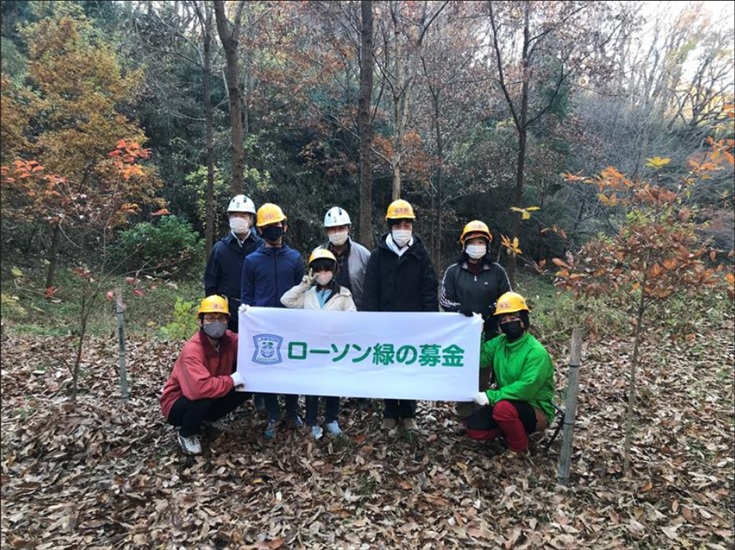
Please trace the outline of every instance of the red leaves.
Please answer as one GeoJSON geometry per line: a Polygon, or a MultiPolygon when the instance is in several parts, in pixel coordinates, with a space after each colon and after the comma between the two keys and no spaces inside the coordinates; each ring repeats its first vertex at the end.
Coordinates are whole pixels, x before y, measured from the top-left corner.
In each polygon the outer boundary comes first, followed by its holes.
{"type": "Polygon", "coordinates": [[[44,292],[44,297],[46,298],[50,298],[54,297],[56,293],[59,289],[58,287],[50,286],[52,287],[47,287],[44,292]]]}
{"type": "Polygon", "coordinates": [[[166,208],[162,208],[152,213],[151,216],[160,216],[169,215],[171,214],[169,210],[166,208]]]}

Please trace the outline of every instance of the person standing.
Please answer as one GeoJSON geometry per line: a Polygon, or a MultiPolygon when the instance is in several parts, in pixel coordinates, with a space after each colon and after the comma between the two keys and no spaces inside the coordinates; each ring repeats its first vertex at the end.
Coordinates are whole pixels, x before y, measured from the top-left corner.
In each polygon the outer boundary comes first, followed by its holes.
{"type": "MultiPolygon", "coordinates": [[[[470,317],[475,313],[482,315],[484,322],[484,340],[489,340],[498,335],[497,320],[494,315],[496,302],[501,295],[512,290],[509,279],[504,269],[494,261],[489,253],[492,235],[487,225],[480,220],[473,220],[465,225],[459,240],[462,247],[462,251],[456,262],[447,267],[442,278],[439,304],[443,310],[449,312],[458,312],[470,317]]],[[[466,419],[474,410],[474,402],[457,403],[456,410],[459,418],[466,419]]],[[[489,373],[488,369],[482,369],[480,373],[478,389],[486,387],[488,380],[483,378],[489,373]]]]}
{"type": "MultiPolygon", "coordinates": [[[[377,246],[371,253],[368,263],[365,277],[363,297],[363,307],[364,311],[425,312],[438,312],[437,280],[436,273],[429,256],[419,237],[413,233],[413,224],[416,218],[412,205],[407,201],[400,199],[390,203],[385,217],[389,231],[381,237],[377,246]]],[[[418,429],[415,419],[416,400],[407,400],[385,399],[384,417],[381,428],[387,430],[394,430],[400,420],[405,429],[410,430],[418,429]]]]}
{"type": "Polygon", "coordinates": [[[528,332],[530,324],[529,309],[522,295],[508,291],[498,299],[494,314],[497,319],[502,335],[484,343],[481,348],[480,369],[493,371],[495,383],[491,388],[486,387],[476,394],[475,401],[481,408],[472,414],[467,420],[467,435],[472,439],[486,441],[502,436],[506,439],[509,449],[508,455],[513,458],[525,455],[529,447],[528,434],[545,430],[553,419],[555,411],[553,406],[554,390],[554,368],[549,354],[542,344],[528,332]]]}
{"type": "MultiPolygon", "coordinates": [[[[319,247],[312,252],[309,259],[310,274],[304,276],[301,283],[296,285],[282,296],[281,301],[284,306],[290,308],[333,311],[357,311],[350,291],[337,283],[339,270],[337,259],[331,252],[323,248],[319,247]]],[[[325,405],[325,423],[328,433],[334,436],[342,434],[338,421],[340,402],[340,396],[327,396],[323,398],[325,405]]],[[[317,424],[318,409],[320,397],[310,395],[305,397],[306,405],[306,423],[315,439],[321,439],[324,430],[317,424]]]]}
{"type": "Polygon", "coordinates": [[[351,220],[347,212],[338,205],[328,210],[324,218],[324,228],[328,241],[322,246],[333,254],[338,262],[337,282],[340,286],[350,291],[358,311],[362,310],[362,302],[364,279],[370,252],[367,248],[350,238],[351,220]]]}
{"type": "MultiPolygon", "coordinates": [[[[279,205],[265,202],[257,211],[256,226],[265,244],[246,257],[243,264],[241,290],[241,306],[274,307],[282,307],[281,298],[285,292],[301,282],[304,275],[303,261],[300,253],[288,246],[284,241],[284,236],[288,229],[287,218],[279,205]]],[[[277,394],[263,394],[268,421],[264,434],[266,438],[274,438],[281,418],[281,412],[277,394]]],[[[298,395],[285,395],[286,416],[295,428],[304,426],[298,411],[298,395]]]]}
{"type": "Polygon", "coordinates": [[[230,315],[228,327],[233,332],[238,333],[238,308],[240,304],[241,292],[242,268],[245,257],[264,244],[254,228],[256,210],[254,203],[250,198],[244,195],[237,195],[231,199],[227,211],[229,219],[230,233],[215,244],[208,260],[204,276],[205,295],[221,295],[227,298],[230,315]]]}
{"type": "Polygon", "coordinates": [[[201,427],[204,422],[215,422],[236,408],[250,397],[250,393],[235,390],[244,387],[244,381],[235,368],[239,336],[226,328],[230,314],[227,301],[223,296],[212,295],[203,299],[197,312],[199,329],[195,335],[187,341],[175,362],[172,372],[164,386],[160,400],[161,411],[169,424],[179,427],[178,441],[185,454],[197,455],[202,453],[200,438],[201,427]]]}
{"type": "MultiPolygon", "coordinates": [[[[358,311],[362,310],[362,299],[365,273],[370,255],[370,250],[350,238],[351,220],[346,210],[338,206],[334,206],[327,211],[324,218],[324,228],[328,241],[322,246],[333,254],[338,261],[337,283],[351,292],[353,300],[358,311]]],[[[346,400],[346,407],[353,405],[363,410],[370,408],[370,400],[365,398],[355,398],[346,400]]]]}

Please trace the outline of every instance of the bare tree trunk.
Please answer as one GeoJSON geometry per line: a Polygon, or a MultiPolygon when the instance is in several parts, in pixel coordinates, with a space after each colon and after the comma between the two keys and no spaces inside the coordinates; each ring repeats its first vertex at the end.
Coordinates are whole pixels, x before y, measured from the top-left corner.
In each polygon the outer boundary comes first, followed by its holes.
{"type": "Polygon", "coordinates": [[[206,15],[203,24],[203,79],[206,134],[206,151],[207,173],[206,198],[206,224],[205,229],[206,251],[206,257],[209,257],[214,243],[215,217],[214,174],[214,150],[213,127],[213,115],[211,99],[211,53],[212,31],[212,12],[210,6],[206,5],[206,15]]]}
{"type": "Polygon", "coordinates": [[[78,381],[81,362],[82,358],[83,346],[88,322],[88,318],[91,311],[90,302],[91,298],[87,295],[89,282],[86,282],[84,286],[81,301],[79,334],[77,342],[75,357],[71,370],[72,380],[71,401],[76,402],[78,391],[78,381]]]}
{"type": "Polygon", "coordinates": [[[61,230],[59,224],[57,223],[53,225],[51,246],[48,257],[49,261],[46,283],[46,288],[52,287],[54,282],[55,272],[57,266],[58,252],[60,244],[61,230]]]}
{"type": "Polygon", "coordinates": [[[227,83],[227,87],[229,99],[231,130],[232,172],[231,183],[232,194],[236,195],[245,192],[244,183],[244,161],[243,132],[241,108],[241,97],[238,55],[239,36],[241,25],[241,20],[244,1],[240,0],[238,4],[234,22],[229,21],[225,13],[225,0],[214,0],[216,22],[219,36],[225,52],[227,83]]]}
{"type": "Polygon", "coordinates": [[[403,119],[401,111],[401,101],[407,91],[404,88],[402,71],[403,65],[401,59],[402,48],[400,42],[400,33],[398,25],[398,21],[401,7],[400,2],[395,2],[397,12],[391,9],[393,24],[394,35],[393,39],[394,47],[393,72],[395,80],[393,88],[393,117],[394,127],[393,132],[391,161],[392,181],[392,201],[400,199],[401,183],[401,174],[400,170],[401,162],[401,155],[403,139],[403,128],[401,123],[403,119]]]}
{"type": "Polygon", "coordinates": [[[644,279],[641,285],[641,295],[638,307],[633,354],[631,359],[629,389],[628,396],[628,406],[626,416],[625,438],[624,445],[624,461],[623,468],[626,478],[632,478],[631,465],[631,450],[634,414],[635,408],[636,388],[635,381],[638,360],[639,346],[643,332],[642,327],[645,308],[645,297],[643,293],[645,286],[645,274],[644,279]]]}
{"type": "MultiPolygon", "coordinates": [[[[523,78],[521,96],[521,105],[517,127],[519,141],[518,150],[514,196],[514,207],[523,208],[523,198],[525,174],[525,166],[527,150],[527,126],[529,97],[530,61],[530,8],[526,2],[523,33],[523,44],[522,71],[523,78]]],[[[511,286],[515,286],[515,277],[517,265],[516,256],[512,254],[509,261],[508,274],[511,286]]],[[[514,215],[513,220],[511,237],[519,237],[521,220],[521,215],[514,215]]]]}
{"type": "Polygon", "coordinates": [[[582,329],[578,328],[573,328],[570,349],[570,354],[569,369],[563,429],[562,442],[558,470],[558,480],[561,485],[568,485],[570,480],[570,472],[574,426],[576,419],[577,398],[579,389],[579,384],[578,379],[581,360],[582,336],[582,329]]]}
{"type": "Polygon", "coordinates": [[[441,247],[443,226],[442,222],[443,218],[441,211],[443,184],[443,178],[444,144],[442,138],[439,119],[439,97],[434,95],[434,118],[435,136],[437,147],[437,157],[439,161],[436,178],[435,210],[436,214],[433,225],[435,229],[435,244],[433,256],[435,267],[439,267],[442,265],[441,260],[441,247]]]}
{"type": "Polygon", "coordinates": [[[121,399],[129,399],[128,383],[126,365],[126,350],[124,330],[124,317],[125,305],[123,301],[122,292],[122,288],[115,288],[115,298],[116,302],[115,313],[117,318],[118,328],[118,364],[120,380],[121,399]]]}
{"type": "Polygon", "coordinates": [[[371,155],[373,136],[371,109],[371,101],[373,86],[373,71],[374,67],[373,52],[373,16],[371,0],[361,0],[361,17],[362,21],[360,59],[360,84],[358,114],[358,129],[360,141],[360,218],[359,237],[362,244],[370,249],[373,245],[372,224],[372,160],[371,155]]]}
{"type": "MultiPolygon", "coordinates": [[[[428,11],[429,2],[420,4],[423,10],[419,21],[412,23],[418,27],[418,35],[414,39],[409,32],[404,43],[401,39],[400,22],[402,18],[402,1],[390,2],[391,17],[393,24],[393,61],[392,65],[393,79],[391,86],[393,105],[393,121],[394,125],[392,141],[393,148],[390,160],[392,172],[392,200],[400,199],[401,189],[401,166],[403,159],[404,138],[408,122],[412,91],[418,64],[419,54],[426,34],[431,25],[449,3],[445,1],[432,15],[428,11]]],[[[389,47],[387,42],[384,47],[389,47]]]]}
{"type": "MultiPolygon", "coordinates": [[[[514,193],[514,206],[523,208],[523,195],[525,162],[526,158],[529,92],[531,42],[530,31],[530,15],[531,9],[530,2],[523,2],[524,12],[523,41],[522,52],[522,85],[520,110],[516,111],[516,105],[510,95],[503,70],[503,61],[498,40],[498,33],[493,6],[493,2],[488,2],[490,21],[493,31],[493,46],[498,66],[500,86],[512,115],[519,139],[516,172],[516,179],[514,193]]],[[[511,254],[507,271],[511,286],[515,286],[516,256],[511,254]]],[[[513,218],[511,233],[511,238],[519,236],[521,219],[519,215],[513,218]]]]}

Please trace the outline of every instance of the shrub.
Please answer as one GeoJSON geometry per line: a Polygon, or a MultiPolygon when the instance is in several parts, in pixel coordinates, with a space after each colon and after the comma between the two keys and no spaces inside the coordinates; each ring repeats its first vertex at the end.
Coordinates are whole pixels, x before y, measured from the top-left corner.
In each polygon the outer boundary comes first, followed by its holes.
{"type": "Polygon", "coordinates": [[[119,265],[119,272],[148,272],[160,277],[173,277],[182,278],[188,275],[194,267],[199,266],[204,262],[204,242],[188,222],[181,220],[172,214],[163,217],[156,223],[144,222],[120,233],[118,241],[115,246],[113,255],[114,265],[119,265]]]}
{"type": "Polygon", "coordinates": [[[0,295],[0,307],[3,313],[3,317],[19,318],[23,318],[27,316],[27,310],[20,305],[20,297],[3,292],[0,295]]]}
{"type": "Polygon", "coordinates": [[[174,306],[173,321],[160,328],[161,335],[164,339],[171,340],[185,340],[191,337],[198,329],[196,314],[198,303],[191,301],[186,301],[178,297],[174,306]]]}

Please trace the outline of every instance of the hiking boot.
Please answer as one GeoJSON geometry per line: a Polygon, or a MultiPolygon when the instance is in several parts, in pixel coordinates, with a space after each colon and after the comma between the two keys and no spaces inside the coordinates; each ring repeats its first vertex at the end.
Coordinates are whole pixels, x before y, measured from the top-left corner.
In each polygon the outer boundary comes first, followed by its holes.
{"type": "Polygon", "coordinates": [[[269,420],[267,424],[266,428],[264,432],[264,436],[268,439],[271,439],[275,437],[278,423],[276,420],[269,420]]]}
{"type": "Polygon", "coordinates": [[[396,428],[397,424],[397,420],[392,418],[384,418],[381,425],[381,429],[386,430],[392,430],[396,428]]]}
{"type": "Polygon", "coordinates": [[[343,433],[339,426],[338,421],[334,421],[326,424],[326,428],[328,433],[333,436],[337,436],[342,434],[343,433]]]}
{"type": "Polygon", "coordinates": [[[402,419],[402,423],[405,430],[412,431],[416,431],[418,430],[418,426],[414,418],[406,418],[402,419]]]}
{"type": "Polygon", "coordinates": [[[188,437],[182,436],[179,432],[178,437],[178,441],[184,453],[190,455],[198,455],[202,453],[202,449],[200,441],[199,435],[193,435],[188,437]]]}
{"type": "Polygon", "coordinates": [[[317,426],[313,426],[311,427],[311,431],[312,437],[316,440],[317,440],[321,438],[323,434],[323,431],[321,427],[317,426]]]}

